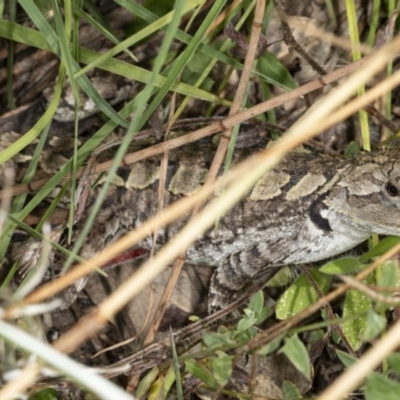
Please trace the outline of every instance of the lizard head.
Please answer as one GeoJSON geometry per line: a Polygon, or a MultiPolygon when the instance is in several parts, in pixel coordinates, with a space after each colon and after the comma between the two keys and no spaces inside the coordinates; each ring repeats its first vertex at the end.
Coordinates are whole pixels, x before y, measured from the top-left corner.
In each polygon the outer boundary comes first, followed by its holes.
{"type": "Polygon", "coordinates": [[[337,184],[340,188],[336,193],[336,199],[331,198],[335,204],[336,211],[343,214],[357,227],[368,232],[380,234],[400,236],[400,148],[360,154],[351,159],[346,159],[337,184]]]}

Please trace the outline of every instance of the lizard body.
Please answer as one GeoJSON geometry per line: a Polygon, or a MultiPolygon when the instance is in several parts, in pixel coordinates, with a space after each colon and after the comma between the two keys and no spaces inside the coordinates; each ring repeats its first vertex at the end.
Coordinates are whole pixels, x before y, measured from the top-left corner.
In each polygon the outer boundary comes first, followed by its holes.
{"type": "MultiPolygon", "coordinates": [[[[187,262],[196,265],[200,264],[218,267],[211,280],[209,310],[212,312],[234,301],[249,281],[265,280],[274,274],[277,267],[288,264],[298,264],[318,261],[337,255],[354,247],[368,238],[372,233],[400,235],[400,172],[399,149],[360,154],[346,159],[330,157],[303,150],[292,151],[281,163],[259,180],[247,196],[219,221],[218,228],[209,230],[187,250],[187,262]]],[[[80,253],[82,258],[90,258],[127,232],[139,226],[147,219],[156,214],[158,206],[159,156],[120,169],[90,232],[86,238],[80,253]]],[[[164,200],[165,206],[199,189],[204,181],[208,170],[210,153],[207,147],[200,144],[170,152],[164,200]]],[[[170,240],[188,221],[185,217],[158,231],[156,244],[150,236],[137,245],[141,248],[150,249],[154,245],[156,249],[170,240]]],[[[254,149],[239,149],[234,156],[234,163],[239,162],[249,156],[254,149]]],[[[79,234],[86,219],[84,215],[74,228],[75,235],[79,234]]],[[[95,188],[89,200],[88,214],[99,190],[95,188]]]]}

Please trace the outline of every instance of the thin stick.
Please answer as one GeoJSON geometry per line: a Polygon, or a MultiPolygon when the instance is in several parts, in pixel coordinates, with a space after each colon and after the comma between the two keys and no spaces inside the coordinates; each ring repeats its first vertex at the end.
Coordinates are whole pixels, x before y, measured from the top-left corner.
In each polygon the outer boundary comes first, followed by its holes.
{"type": "MultiPolygon", "coordinates": [[[[123,159],[124,164],[129,165],[133,163],[179,147],[196,141],[204,137],[220,132],[237,124],[245,121],[295,99],[339,80],[362,67],[373,56],[369,56],[328,74],[322,77],[319,77],[304,85],[290,92],[281,95],[252,107],[229,117],[224,120],[212,124],[207,127],[197,130],[191,133],[164,143],[157,144],[146,149],[128,155],[123,159]]],[[[28,184],[16,185],[12,190],[13,196],[38,190],[44,186],[48,181],[48,179],[44,179],[28,184]]],[[[108,161],[98,165],[94,170],[94,173],[98,174],[109,170],[114,161],[108,161]]],[[[60,180],[59,185],[70,181],[72,174],[66,174],[64,178],[60,180]]],[[[85,168],[80,168],[76,173],[76,177],[79,178],[83,175],[85,168]]],[[[7,195],[4,191],[0,191],[0,200],[7,195]]],[[[397,57],[397,53],[393,51],[393,58],[397,57]]]]}
{"type": "MultiPolygon", "coordinates": [[[[319,130],[317,123],[324,119],[340,104],[353,94],[357,87],[369,79],[386,65],[400,42],[400,37],[377,52],[365,67],[358,73],[350,78],[334,92],[328,95],[290,129],[286,135],[272,148],[264,151],[250,158],[236,168],[238,179],[219,199],[215,200],[193,221],[180,231],[170,243],[164,247],[160,251],[151,261],[147,262],[123,284],[101,303],[98,309],[72,328],[53,345],[57,348],[67,352],[73,351],[84,340],[94,334],[119,310],[136,294],[154,278],[182,249],[186,247],[214,223],[215,215],[221,215],[233,206],[265,172],[281,160],[288,151],[303,141],[316,134],[319,130]]],[[[103,252],[91,262],[98,263],[102,257],[109,256],[113,253],[109,249],[107,253],[103,252]]],[[[130,248],[131,244],[122,239],[111,247],[115,250],[122,241],[130,248]]],[[[198,192],[203,194],[208,192],[211,185],[206,185],[198,192]]],[[[225,183],[226,177],[220,180],[225,183]]],[[[226,176],[231,177],[231,173],[226,176]]]]}

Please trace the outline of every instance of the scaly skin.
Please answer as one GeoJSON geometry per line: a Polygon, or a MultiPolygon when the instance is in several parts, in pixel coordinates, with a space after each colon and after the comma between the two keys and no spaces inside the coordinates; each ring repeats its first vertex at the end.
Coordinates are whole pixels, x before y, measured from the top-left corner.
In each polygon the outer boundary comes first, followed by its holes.
{"type": "MultiPolygon", "coordinates": [[[[315,262],[337,255],[354,247],[365,240],[373,233],[400,236],[400,150],[392,149],[369,153],[365,153],[345,159],[324,156],[302,150],[293,151],[280,164],[258,181],[250,193],[219,221],[217,230],[212,229],[206,233],[187,250],[187,262],[196,265],[209,265],[217,268],[211,280],[209,311],[214,312],[235,300],[249,282],[257,282],[268,279],[282,265],[315,262]]],[[[120,169],[90,232],[86,238],[80,253],[82,258],[90,258],[127,232],[137,227],[157,212],[158,194],[159,156],[133,165],[128,169],[120,169]]],[[[170,152],[164,203],[166,207],[184,195],[189,195],[200,187],[207,172],[210,151],[206,145],[198,144],[170,152]]],[[[185,224],[187,216],[158,231],[156,249],[168,242],[185,224]]],[[[234,162],[238,162],[251,154],[252,149],[241,149],[235,153],[234,162]]],[[[152,237],[148,237],[137,246],[149,250],[153,246],[152,237]]],[[[79,234],[86,219],[84,215],[74,228],[75,237],[79,234]]],[[[99,189],[94,189],[89,201],[86,213],[90,213],[90,206],[96,198],[99,189]]],[[[26,248],[18,251],[20,258],[26,248]]],[[[79,285],[81,290],[84,284],[83,280],[79,285]]],[[[71,295],[68,302],[75,298],[71,295]]]]}

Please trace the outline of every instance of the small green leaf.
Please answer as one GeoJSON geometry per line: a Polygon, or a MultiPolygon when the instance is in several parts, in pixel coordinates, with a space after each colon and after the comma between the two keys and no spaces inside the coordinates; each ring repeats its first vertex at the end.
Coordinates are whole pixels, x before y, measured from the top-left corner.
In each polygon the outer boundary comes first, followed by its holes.
{"type": "Polygon", "coordinates": [[[332,275],[345,274],[360,270],[360,264],[357,258],[353,257],[349,257],[347,258],[343,258],[339,259],[329,262],[320,268],[319,271],[327,274],[332,275]]]}
{"type": "Polygon", "coordinates": [[[381,272],[378,276],[377,285],[383,287],[393,288],[396,287],[399,280],[399,262],[396,260],[388,260],[383,264],[381,268],[381,272]]]}
{"type": "Polygon", "coordinates": [[[210,359],[211,365],[211,369],[214,377],[220,386],[224,386],[228,381],[232,373],[233,365],[233,356],[230,356],[222,352],[219,352],[218,357],[214,357],[210,359]]]}
{"type": "Polygon", "coordinates": [[[308,339],[310,344],[324,339],[325,334],[324,330],[320,329],[312,331],[311,331],[309,335],[309,339],[308,339]]]}
{"type": "Polygon", "coordinates": [[[149,371],[143,378],[139,383],[136,394],[137,398],[141,398],[146,395],[146,394],[150,389],[157,377],[158,377],[159,371],[158,367],[155,367],[149,371]]]}
{"type": "Polygon", "coordinates": [[[289,381],[285,380],[284,380],[282,384],[282,386],[283,400],[293,400],[302,399],[303,397],[300,392],[296,385],[289,381]]]}
{"type": "Polygon", "coordinates": [[[271,307],[267,306],[263,308],[261,313],[258,316],[256,324],[260,324],[266,320],[271,314],[271,307]]]}
{"type": "Polygon", "coordinates": [[[360,151],[360,147],[353,141],[349,143],[344,152],[344,156],[347,157],[348,157],[354,154],[358,154],[360,151]]]}
{"type": "Polygon", "coordinates": [[[291,362],[307,379],[311,379],[311,365],[307,349],[300,339],[295,334],[292,337],[286,340],[285,344],[280,351],[286,355],[286,356],[291,362]]]}
{"type": "Polygon", "coordinates": [[[366,400],[376,400],[380,399],[389,400],[399,400],[400,383],[381,375],[376,373],[370,373],[367,379],[365,390],[365,396],[366,400]]]}
{"type": "Polygon", "coordinates": [[[203,341],[206,346],[210,349],[216,349],[221,347],[224,346],[233,344],[235,342],[227,335],[229,334],[213,333],[205,333],[203,337],[203,341]]]}
{"type": "MultiPolygon", "coordinates": [[[[276,317],[282,320],[296,314],[317,301],[319,297],[306,276],[302,273],[296,280],[285,292],[278,301],[276,309],[276,317]]],[[[318,271],[318,269],[311,269],[311,273],[320,289],[323,294],[327,293],[329,289],[331,280],[331,277],[318,271]]]]}
{"type": "Polygon", "coordinates": [[[400,353],[398,352],[394,352],[396,353],[393,353],[388,356],[388,363],[391,368],[396,372],[396,374],[400,375],[400,353]]]}
{"type": "Polygon", "coordinates": [[[237,329],[242,332],[246,331],[257,323],[257,318],[254,312],[255,311],[253,311],[249,309],[245,309],[244,312],[245,312],[245,316],[238,322],[237,329]]]}
{"type": "Polygon", "coordinates": [[[386,325],[386,318],[383,317],[376,313],[371,309],[372,310],[368,310],[365,331],[364,330],[363,340],[364,342],[368,341],[374,338],[378,335],[385,329],[386,325]]]}
{"type": "Polygon", "coordinates": [[[265,356],[272,353],[273,352],[280,346],[282,340],[282,336],[278,336],[278,337],[272,340],[271,342],[264,346],[260,348],[257,352],[257,354],[261,356],[265,356]]]}
{"type": "Polygon", "coordinates": [[[162,398],[162,392],[164,384],[164,376],[160,375],[157,380],[153,382],[150,389],[149,394],[147,398],[149,400],[158,400],[162,398]]]}
{"type": "MultiPolygon", "coordinates": [[[[176,379],[176,374],[175,376],[174,368],[171,366],[168,370],[164,378],[164,384],[162,390],[162,399],[166,399],[171,388],[176,379]]],[[[178,399],[183,399],[183,395],[180,396],[181,392],[177,392],[178,399]]],[[[182,385],[181,381],[179,386],[183,386],[182,385]]],[[[179,376],[178,379],[181,379],[181,376],[179,376]]]]}
{"type": "Polygon", "coordinates": [[[191,360],[186,360],[185,363],[186,371],[190,373],[199,379],[208,387],[215,390],[218,388],[218,384],[216,380],[210,372],[199,363],[193,359],[189,359],[191,360]]]}
{"type": "Polygon", "coordinates": [[[292,90],[297,87],[296,83],[292,76],[284,65],[272,54],[272,53],[268,52],[258,59],[257,64],[257,69],[261,76],[268,82],[272,84],[280,86],[287,90],[292,90]]]}
{"type": "Polygon", "coordinates": [[[400,243],[400,237],[394,236],[389,236],[389,237],[382,239],[375,247],[365,254],[358,259],[362,262],[368,260],[372,258],[380,256],[384,254],[394,246],[400,243]]]}
{"type": "Polygon", "coordinates": [[[29,400],[57,400],[57,394],[55,390],[53,389],[47,388],[36,393],[29,397],[29,400]]]}
{"type": "Polygon", "coordinates": [[[253,311],[254,311],[255,315],[258,316],[260,315],[263,309],[264,303],[264,296],[262,291],[260,290],[259,289],[251,298],[248,308],[253,311]]]}
{"type": "Polygon", "coordinates": [[[360,291],[351,289],[347,291],[344,305],[343,316],[345,318],[351,318],[353,319],[343,322],[343,331],[350,344],[354,350],[357,350],[363,342],[363,338],[367,323],[366,313],[371,307],[371,301],[369,297],[360,291]]]}
{"type": "Polygon", "coordinates": [[[346,368],[349,368],[358,361],[357,359],[347,353],[340,350],[336,350],[336,354],[340,360],[346,368]]]}
{"type": "Polygon", "coordinates": [[[289,266],[284,266],[266,283],[265,287],[278,287],[285,286],[289,285],[292,281],[293,279],[293,275],[289,266]]]}

